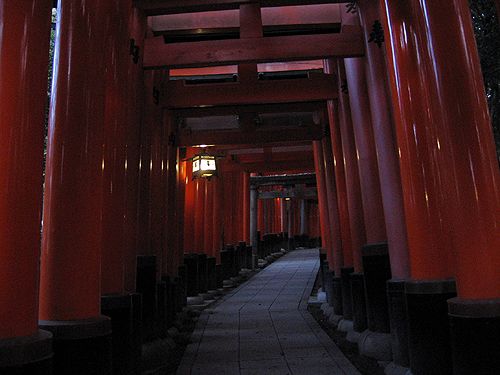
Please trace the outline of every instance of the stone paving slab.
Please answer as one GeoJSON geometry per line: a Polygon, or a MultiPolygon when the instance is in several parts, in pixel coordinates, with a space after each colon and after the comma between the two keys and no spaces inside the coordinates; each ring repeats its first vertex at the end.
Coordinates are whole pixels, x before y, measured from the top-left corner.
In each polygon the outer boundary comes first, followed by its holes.
{"type": "Polygon", "coordinates": [[[231,291],[212,307],[203,311],[191,338],[192,342],[187,348],[177,372],[178,375],[320,375],[361,375],[357,371],[307,311],[307,303],[312,290],[319,267],[318,249],[307,249],[290,252],[235,289],[231,291]]]}

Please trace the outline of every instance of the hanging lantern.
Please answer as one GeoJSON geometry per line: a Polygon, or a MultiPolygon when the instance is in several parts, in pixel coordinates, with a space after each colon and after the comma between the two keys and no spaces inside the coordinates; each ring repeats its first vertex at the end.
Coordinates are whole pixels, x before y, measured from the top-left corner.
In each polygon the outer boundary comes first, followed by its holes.
{"type": "Polygon", "coordinates": [[[217,175],[217,169],[216,156],[211,155],[204,153],[196,155],[192,158],[192,175],[193,179],[198,178],[210,178],[217,175]]]}

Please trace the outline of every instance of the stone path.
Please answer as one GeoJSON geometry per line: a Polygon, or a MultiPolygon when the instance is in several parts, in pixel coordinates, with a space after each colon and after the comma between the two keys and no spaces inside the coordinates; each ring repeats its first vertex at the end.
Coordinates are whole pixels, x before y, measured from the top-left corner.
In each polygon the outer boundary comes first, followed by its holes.
{"type": "Polygon", "coordinates": [[[307,304],[319,267],[318,249],[308,249],[290,252],[232,291],[213,307],[203,312],[193,333],[192,342],[187,348],[177,373],[179,375],[237,375],[361,375],[345,357],[307,311],[307,304]]]}

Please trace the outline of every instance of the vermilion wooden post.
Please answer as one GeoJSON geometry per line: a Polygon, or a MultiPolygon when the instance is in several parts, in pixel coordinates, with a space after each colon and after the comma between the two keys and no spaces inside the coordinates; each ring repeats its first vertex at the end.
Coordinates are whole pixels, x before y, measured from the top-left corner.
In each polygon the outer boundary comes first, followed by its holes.
{"type": "Polygon", "coordinates": [[[406,285],[410,322],[410,364],[414,374],[426,372],[435,363],[426,361],[430,353],[440,358],[440,365],[445,371],[452,372],[447,344],[450,337],[447,329],[448,321],[445,313],[445,300],[453,295],[452,285],[446,290],[444,279],[455,274],[459,298],[449,301],[453,355],[453,373],[458,374],[487,372],[499,367],[498,357],[499,343],[493,332],[499,328],[500,275],[497,271],[500,265],[498,228],[499,214],[499,174],[472,25],[467,1],[457,0],[437,5],[430,1],[410,1],[404,5],[388,0],[382,2],[389,60],[390,81],[395,115],[408,234],[411,276],[415,281],[406,285]],[[440,301],[440,316],[433,318],[440,328],[430,324],[424,346],[417,334],[417,325],[423,326],[411,309],[417,309],[416,300],[423,301],[422,293],[432,293],[434,300],[440,301]]]}
{"type": "Polygon", "coordinates": [[[3,2],[0,6],[0,22],[2,26],[0,37],[0,151],[0,319],[0,372],[10,374],[8,367],[17,367],[24,371],[50,371],[50,363],[44,362],[52,352],[50,333],[38,330],[38,289],[40,232],[42,192],[43,137],[44,109],[46,104],[47,74],[49,42],[51,1],[47,0],[25,2],[3,2]],[[41,351],[25,349],[33,344],[41,351]],[[25,365],[33,363],[31,368],[25,365]]]}
{"type": "Polygon", "coordinates": [[[392,356],[395,366],[409,367],[408,338],[408,332],[406,320],[406,306],[404,294],[404,283],[409,277],[408,245],[403,203],[398,151],[395,136],[394,122],[392,116],[389,88],[387,82],[387,66],[385,61],[383,40],[371,37],[373,30],[381,27],[379,3],[372,1],[362,0],[357,3],[360,17],[360,22],[363,27],[366,53],[365,64],[368,93],[372,118],[373,132],[377,154],[385,221],[387,234],[388,249],[392,278],[387,284],[390,324],[392,335],[392,356]]]}
{"type": "Polygon", "coordinates": [[[243,181],[242,185],[243,193],[243,241],[250,245],[250,187],[249,180],[250,174],[247,172],[243,172],[243,181]]]}
{"type": "Polygon", "coordinates": [[[71,1],[59,0],[54,67],[55,65],[49,128],[44,207],[44,217],[40,287],[40,324],[53,332],[56,346],[55,355],[55,373],[86,374],[96,372],[110,375],[111,369],[109,337],[111,333],[109,318],[100,317],[102,225],[100,210],[102,204],[104,120],[104,42],[106,34],[106,19],[111,11],[111,4],[97,1],[71,1]]]}
{"type": "Polygon", "coordinates": [[[105,64],[106,68],[105,85],[104,146],[103,169],[103,200],[101,211],[103,224],[102,228],[102,256],[101,293],[122,295],[124,291],[124,251],[125,244],[124,221],[126,210],[125,201],[126,183],[126,172],[125,168],[126,150],[126,107],[128,93],[127,72],[127,64],[129,48],[129,41],[125,34],[128,30],[128,16],[129,8],[126,3],[114,3],[113,10],[110,16],[105,48],[105,64]]]}
{"type": "Polygon", "coordinates": [[[222,241],[223,219],[224,191],[223,174],[221,173],[214,181],[214,188],[213,195],[214,193],[213,204],[214,208],[213,213],[213,256],[215,256],[217,260],[217,264],[220,264],[220,252],[222,249],[223,244],[222,241]]]}
{"type": "Polygon", "coordinates": [[[156,255],[157,273],[157,281],[160,282],[162,274],[163,256],[163,222],[165,207],[165,190],[164,177],[163,146],[165,141],[164,128],[163,112],[156,100],[154,94],[155,90],[160,90],[162,78],[158,70],[155,75],[154,84],[152,90],[146,93],[146,100],[151,102],[148,107],[151,112],[148,114],[151,128],[151,151],[149,191],[150,191],[150,232],[151,254],[156,255]]]}
{"type": "Polygon", "coordinates": [[[386,241],[385,225],[378,172],[377,158],[373,136],[372,124],[365,77],[363,59],[361,58],[344,59],[346,74],[347,88],[349,95],[352,121],[357,154],[364,218],[364,223],[366,238],[366,244],[372,244],[386,241]]]}
{"type": "MultiPolygon", "coordinates": [[[[352,243],[349,217],[348,200],[348,196],[346,184],[345,169],[340,129],[339,112],[339,104],[330,100],[327,104],[330,130],[330,134],[333,156],[333,162],[334,166],[338,205],[342,245],[342,253],[343,257],[342,264],[346,267],[353,267],[352,243]]],[[[330,70],[332,62],[328,61],[325,65],[330,70]]]]}
{"type": "Polygon", "coordinates": [[[177,147],[175,143],[175,126],[172,115],[169,111],[164,111],[165,136],[164,143],[165,150],[164,165],[166,184],[166,205],[163,224],[164,232],[164,257],[163,274],[172,277],[176,277],[179,264],[177,255],[179,251],[178,246],[179,227],[177,217],[177,202],[178,198],[177,177],[179,167],[177,161],[177,147]]]}
{"type": "Polygon", "coordinates": [[[329,217],[328,209],[326,185],[324,169],[322,145],[320,141],[314,141],[313,144],[314,156],[318,195],[320,222],[320,228],[322,241],[321,252],[326,253],[329,266],[329,268],[333,270],[333,260],[331,256],[330,222],[329,217]]]}
{"type": "Polygon", "coordinates": [[[345,75],[345,71],[343,62],[339,60],[337,65],[339,100],[339,119],[344,165],[346,183],[352,245],[353,265],[356,272],[362,272],[361,252],[361,248],[366,242],[366,237],[364,223],[363,209],[357,161],[357,150],[352,127],[351,112],[348,91],[349,89],[345,75]]]}
{"type": "Polygon", "coordinates": [[[324,165],[326,194],[329,222],[329,226],[332,250],[333,270],[335,271],[335,275],[340,275],[343,265],[343,247],[340,226],[339,206],[337,200],[337,191],[335,182],[333,157],[330,138],[326,136],[322,141],[323,161],[324,165]]]}
{"type": "Polygon", "coordinates": [[[194,231],[195,229],[194,224],[195,202],[196,186],[195,181],[192,180],[192,162],[188,161],[186,164],[186,177],[185,196],[184,219],[184,244],[183,248],[185,253],[190,253],[195,252],[194,231]]]}
{"type": "Polygon", "coordinates": [[[203,248],[205,253],[208,255],[212,255],[213,251],[213,215],[214,205],[213,207],[214,199],[214,195],[213,191],[214,185],[214,177],[211,181],[206,181],[205,186],[205,191],[204,196],[205,200],[204,205],[204,244],[203,248]]]}
{"type": "MultiPolygon", "coordinates": [[[[129,87],[126,107],[127,114],[126,125],[127,132],[126,141],[126,158],[125,162],[126,184],[126,205],[124,239],[125,243],[124,255],[125,259],[125,289],[131,292],[135,291],[136,285],[136,259],[138,252],[138,203],[139,181],[140,171],[139,167],[140,157],[140,125],[142,118],[142,95],[138,94],[141,92],[143,83],[143,73],[141,61],[135,63],[131,55],[128,59],[128,70],[127,74],[129,87]]],[[[130,35],[140,47],[143,43],[146,17],[136,8],[130,11],[128,23],[130,35]]]]}
{"type": "Polygon", "coordinates": [[[204,246],[204,220],[205,212],[204,214],[205,204],[205,178],[200,178],[195,180],[195,194],[194,217],[194,233],[192,234],[194,237],[194,251],[198,253],[202,253],[204,246]]]}

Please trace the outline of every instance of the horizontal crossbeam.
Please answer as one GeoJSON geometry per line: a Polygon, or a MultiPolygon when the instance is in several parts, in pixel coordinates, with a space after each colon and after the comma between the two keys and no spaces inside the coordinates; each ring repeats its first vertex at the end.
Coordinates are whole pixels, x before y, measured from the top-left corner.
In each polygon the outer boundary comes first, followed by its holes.
{"type": "Polygon", "coordinates": [[[286,61],[309,60],[338,57],[358,57],[364,55],[364,48],[361,31],[356,31],[351,32],[326,34],[270,37],[262,38],[250,38],[208,41],[190,42],[166,44],[162,36],[145,39],[144,52],[144,68],[174,68],[245,63],[255,63],[279,61],[286,61]]]}
{"type": "MultiPolygon", "coordinates": [[[[214,0],[210,1],[200,0],[135,0],[135,6],[141,9],[149,16],[153,15],[172,14],[196,12],[220,10],[238,9],[242,5],[255,3],[255,0],[214,0]]],[[[260,0],[261,7],[276,7],[283,6],[306,5],[320,4],[341,3],[346,0],[260,0]]]]}
{"type": "Polygon", "coordinates": [[[254,81],[242,83],[229,83],[194,85],[185,85],[183,81],[169,81],[164,98],[163,106],[170,109],[210,106],[250,105],[261,104],[308,102],[329,100],[338,98],[333,75],[319,74],[307,78],[272,81],[254,81]]]}
{"type": "Polygon", "coordinates": [[[323,127],[318,125],[311,125],[298,128],[275,130],[256,130],[252,131],[232,130],[222,130],[218,131],[210,130],[200,131],[180,130],[178,134],[178,138],[177,142],[179,146],[193,146],[205,144],[210,145],[233,145],[253,143],[256,144],[263,144],[276,142],[280,142],[314,140],[318,140],[322,138],[324,134],[323,127]]]}

